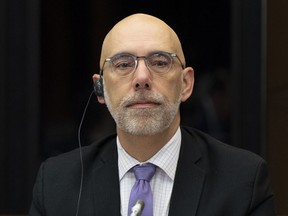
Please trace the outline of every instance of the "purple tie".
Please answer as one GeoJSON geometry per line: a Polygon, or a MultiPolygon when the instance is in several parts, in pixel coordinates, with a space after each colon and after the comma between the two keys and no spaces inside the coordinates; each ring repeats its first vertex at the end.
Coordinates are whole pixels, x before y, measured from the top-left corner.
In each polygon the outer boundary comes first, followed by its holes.
{"type": "Polygon", "coordinates": [[[131,191],[130,196],[128,212],[128,216],[153,216],[153,204],[152,193],[151,188],[149,183],[151,179],[155,173],[156,168],[155,165],[154,165],[150,163],[146,163],[148,164],[138,165],[132,168],[136,178],[136,181],[131,191]]]}

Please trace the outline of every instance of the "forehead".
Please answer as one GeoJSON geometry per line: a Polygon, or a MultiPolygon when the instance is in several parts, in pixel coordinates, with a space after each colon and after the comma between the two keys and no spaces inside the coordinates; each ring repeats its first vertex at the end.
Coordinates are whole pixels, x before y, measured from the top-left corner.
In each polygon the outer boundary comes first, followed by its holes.
{"type": "Polygon", "coordinates": [[[172,51],[175,49],[173,39],[171,35],[171,32],[167,26],[160,22],[142,21],[124,22],[112,29],[108,36],[104,47],[106,50],[108,56],[114,55],[114,54],[122,52],[128,52],[137,55],[143,55],[157,50],[166,51],[172,51]]]}

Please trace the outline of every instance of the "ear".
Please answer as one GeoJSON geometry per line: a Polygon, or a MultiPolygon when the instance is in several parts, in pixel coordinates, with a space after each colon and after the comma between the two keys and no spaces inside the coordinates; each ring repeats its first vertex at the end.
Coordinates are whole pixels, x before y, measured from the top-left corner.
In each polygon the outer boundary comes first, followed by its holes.
{"type": "MultiPolygon", "coordinates": [[[[100,75],[98,74],[93,74],[92,78],[93,80],[93,86],[95,82],[100,79],[100,75]]],[[[105,103],[104,97],[98,96],[97,95],[98,102],[102,104],[106,104],[105,103]]]]}
{"type": "Polygon", "coordinates": [[[183,102],[187,100],[191,95],[193,91],[194,83],[194,71],[192,67],[188,67],[183,70],[183,84],[181,97],[181,101],[183,102]]]}

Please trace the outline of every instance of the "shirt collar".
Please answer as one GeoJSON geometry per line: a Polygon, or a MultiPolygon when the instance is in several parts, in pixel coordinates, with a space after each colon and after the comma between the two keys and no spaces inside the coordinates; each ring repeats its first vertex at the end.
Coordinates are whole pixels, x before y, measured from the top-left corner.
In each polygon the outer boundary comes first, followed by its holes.
{"type": "MultiPolygon", "coordinates": [[[[180,127],[179,127],[174,135],[156,154],[146,162],[149,162],[154,164],[160,168],[161,168],[173,181],[175,176],[177,164],[179,156],[180,147],[181,143],[181,132],[180,127]]],[[[140,163],[139,161],[129,155],[123,148],[120,143],[118,136],[117,137],[118,160],[119,172],[119,179],[121,180],[123,177],[131,168],[140,163]]]]}

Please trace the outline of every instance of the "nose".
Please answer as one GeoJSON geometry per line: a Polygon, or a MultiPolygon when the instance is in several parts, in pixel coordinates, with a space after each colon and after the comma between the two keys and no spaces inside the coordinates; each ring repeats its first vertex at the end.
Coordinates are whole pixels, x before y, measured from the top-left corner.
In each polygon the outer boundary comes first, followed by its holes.
{"type": "Polygon", "coordinates": [[[135,70],[133,79],[133,83],[132,83],[135,90],[145,89],[147,90],[151,89],[152,84],[151,75],[151,74],[148,68],[145,63],[145,60],[143,59],[138,59],[138,62],[137,67],[135,70]]]}

